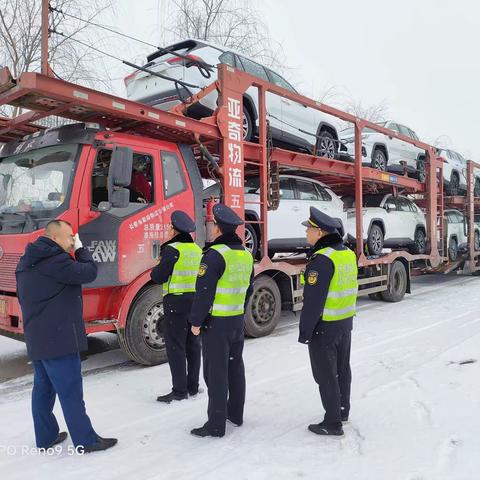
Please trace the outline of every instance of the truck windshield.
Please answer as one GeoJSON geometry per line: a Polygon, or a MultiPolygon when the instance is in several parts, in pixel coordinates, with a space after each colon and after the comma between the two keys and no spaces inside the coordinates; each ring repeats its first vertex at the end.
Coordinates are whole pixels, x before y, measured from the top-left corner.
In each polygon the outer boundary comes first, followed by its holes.
{"type": "MultiPolygon", "coordinates": [[[[39,224],[56,217],[67,208],[67,199],[75,165],[75,159],[79,146],[75,144],[66,144],[37,149],[0,159],[0,221],[3,228],[9,224],[16,225],[15,231],[30,231],[39,228],[39,224]]],[[[2,228],[2,233],[12,229],[2,228]]]]}

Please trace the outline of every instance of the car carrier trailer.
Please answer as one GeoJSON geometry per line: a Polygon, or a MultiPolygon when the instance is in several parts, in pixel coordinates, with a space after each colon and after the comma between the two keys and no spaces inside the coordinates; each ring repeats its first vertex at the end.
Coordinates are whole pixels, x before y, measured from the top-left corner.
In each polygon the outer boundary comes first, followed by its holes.
{"type": "MultiPolygon", "coordinates": [[[[163,312],[161,287],[150,282],[150,272],[158,260],[160,248],[173,210],[182,209],[194,217],[197,224],[197,241],[203,245],[209,228],[211,203],[204,205],[202,178],[214,177],[221,183],[221,200],[244,218],[244,177],[254,175],[260,178],[259,200],[261,213],[258,219],[246,218],[260,233],[260,258],[255,264],[254,292],[247,307],[245,329],[249,336],[263,336],[273,332],[283,310],[300,310],[302,305],[301,274],[305,266],[305,257],[271,259],[268,255],[268,211],[278,206],[278,174],[284,171],[296,171],[322,181],[338,193],[354,195],[356,208],[356,251],[359,269],[359,294],[391,302],[399,301],[409,292],[411,275],[450,268],[445,249],[444,209],[447,204],[462,207],[468,217],[469,249],[462,262],[472,272],[478,271],[478,253],[473,248],[473,219],[478,200],[473,197],[473,172],[478,165],[469,162],[469,184],[467,197],[445,198],[443,192],[442,160],[432,146],[400,135],[377,125],[284,89],[221,63],[218,67],[218,80],[189,100],[194,102],[216,89],[219,95],[219,106],[211,117],[198,120],[187,117],[181,105],[167,112],[42,74],[27,72],[14,80],[7,68],[0,70],[0,104],[19,107],[26,112],[13,119],[3,119],[0,123],[0,141],[6,142],[0,155],[0,165],[20,156],[26,167],[34,156],[49,149],[45,162],[67,161],[71,164],[62,194],[49,193],[50,210],[44,208],[0,213],[0,333],[22,339],[23,324],[15,286],[15,267],[27,244],[43,233],[46,223],[53,218],[68,220],[93,254],[100,270],[97,279],[83,289],[86,332],[117,331],[121,347],[131,359],[147,366],[165,361],[162,327],[163,312]],[[355,126],[355,158],[353,163],[273,147],[268,140],[268,127],[265,97],[267,92],[324,112],[355,126]],[[401,248],[378,256],[366,255],[362,238],[362,200],[364,192],[389,192],[415,195],[426,214],[427,251],[416,256],[401,248]],[[362,166],[361,131],[366,127],[422,148],[426,153],[426,178],[424,182],[404,175],[396,175],[362,166]],[[150,203],[140,204],[129,202],[129,186],[134,155],[148,156],[151,167],[153,198],[150,203]],[[243,93],[252,85],[258,88],[259,102],[257,143],[246,143],[242,138],[243,93]],[[109,165],[105,200],[93,205],[94,172],[105,157],[109,165]],[[36,128],[34,122],[53,115],[77,122],[54,129],[36,128]],[[177,189],[172,193],[172,170],[177,189]]],[[[12,179],[3,175],[4,190],[12,179]]],[[[32,185],[42,180],[31,174],[32,185]]]]}

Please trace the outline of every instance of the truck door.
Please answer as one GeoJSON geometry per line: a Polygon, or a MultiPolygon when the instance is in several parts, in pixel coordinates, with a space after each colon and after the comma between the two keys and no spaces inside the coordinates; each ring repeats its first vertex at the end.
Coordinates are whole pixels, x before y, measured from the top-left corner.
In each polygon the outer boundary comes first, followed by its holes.
{"type": "Polygon", "coordinates": [[[105,211],[101,209],[109,199],[107,186],[112,147],[103,147],[90,150],[88,174],[84,180],[83,196],[80,202],[79,223],[79,233],[85,247],[89,249],[98,266],[98,278],[88,287],[101,287],[128,284],[155,264],[152,246],[153,241],[162,241],[165,228],[161,178],[160,169],[159,152],[152,148],[117,144],[130,147],[134,151],[131,182],[129,186],[130,198],[128,206],[124,208],[112,207],[105,211]]]}

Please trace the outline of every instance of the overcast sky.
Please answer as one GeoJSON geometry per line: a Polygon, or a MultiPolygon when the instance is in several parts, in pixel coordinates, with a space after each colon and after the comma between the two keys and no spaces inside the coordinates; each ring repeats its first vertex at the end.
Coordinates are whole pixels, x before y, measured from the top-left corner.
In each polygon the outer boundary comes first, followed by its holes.
{"type": "MultiPolygon", "coordinates": [[[[273,39],[281,43],[285,52],[288,76],[306,96],[318,96],[331,87],[345,96],[349,95],[368,106],[384,102],[388,106],[389,116],[415,130],[424,141],[432,142],[442,135],[447,135],[451,141],[450,146],[470,158],[480,161],[480,2],[472,0],[405,0],[396,2],[385,0],[265,0],[257,3],[273,39]]],[[[169,0],[119,0],[113,24],[118,28],[134,36],[154,42],[162,41],[162,23],[169,10],[169,0]]],[[[130,57],[150,52],[150,48],[132,44],[127,52],[118,52],[130,57]]]]}

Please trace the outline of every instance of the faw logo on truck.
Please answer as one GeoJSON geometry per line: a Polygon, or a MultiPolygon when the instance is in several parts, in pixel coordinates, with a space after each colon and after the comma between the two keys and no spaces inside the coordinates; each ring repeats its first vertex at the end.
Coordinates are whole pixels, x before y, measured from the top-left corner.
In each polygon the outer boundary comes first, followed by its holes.
{"type": "Polygon", "coordinates": [[[86,247],[92,254],[94,261],[100,263],[105,263],[114,262],[116,258],[117,250],[117,240],[95,240],[91,241],[90,245],[86,247]]]}

